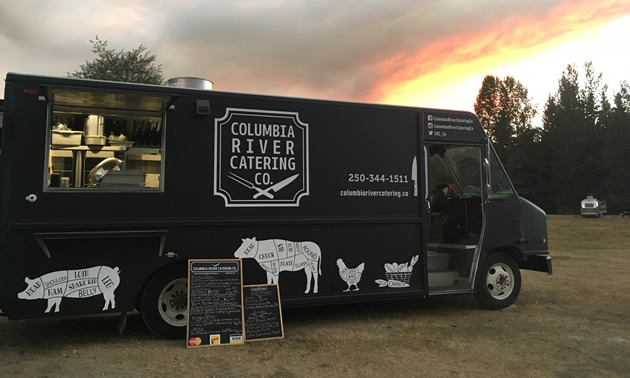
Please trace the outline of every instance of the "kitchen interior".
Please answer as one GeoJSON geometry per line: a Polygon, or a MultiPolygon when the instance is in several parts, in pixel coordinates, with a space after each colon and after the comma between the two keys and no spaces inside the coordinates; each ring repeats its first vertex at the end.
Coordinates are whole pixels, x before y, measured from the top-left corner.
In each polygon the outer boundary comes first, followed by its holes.
{"type": "Polygon", "coordinates": [[[83,91],[68,89],[51,89],[49,94],[51,110],[50,125],[50,144],[48,188],[99,188],[103,190],[132,190],[142,188],[161,188],[161,180],[163,168],[164,109],[169,103],[168,99],[155,95],[83,91]]]}

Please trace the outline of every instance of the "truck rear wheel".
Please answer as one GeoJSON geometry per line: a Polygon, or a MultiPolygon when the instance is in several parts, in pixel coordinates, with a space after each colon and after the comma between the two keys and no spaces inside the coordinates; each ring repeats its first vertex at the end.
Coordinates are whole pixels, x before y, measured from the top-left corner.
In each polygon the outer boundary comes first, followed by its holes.
{"type": "Polygon", "coordinates": [[[188,316],[187,300],[188,294],[188,285],[185,266],[175,264],[167,267],[159,271],[149,279],[141,296],[139,309],[146,325],[154,334],[160,337],[171,339],[185,339],[188,316]]]}
{"type": "Polygon", "coordinates": [[[495,310],[505,308],[513,304],[520,292],[521,282],[521,275],[517,264],[511,257],[503,253],[493,253],[487,257],[481,265],[477,277],[477,285],[476,296],[480,304],[488,308],[495,310]]]}

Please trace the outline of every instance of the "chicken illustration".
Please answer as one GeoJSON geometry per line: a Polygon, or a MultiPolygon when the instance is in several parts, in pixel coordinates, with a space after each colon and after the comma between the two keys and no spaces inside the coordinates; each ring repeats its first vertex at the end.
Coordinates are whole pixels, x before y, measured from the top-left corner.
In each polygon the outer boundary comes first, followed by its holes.
{"type": "Polygon", "coordinates": [[[348,288],[344,292],[350,291],[351,286],[355,286],[354,292],[359,290],[358,284],[361,278],[362,272],[363,272],[365,263],[362,263],[355,268],[349,270],[341,258],[337,260],[337,264],[339,268],[339,273],[341,278],[348,284],[348,288]]]}

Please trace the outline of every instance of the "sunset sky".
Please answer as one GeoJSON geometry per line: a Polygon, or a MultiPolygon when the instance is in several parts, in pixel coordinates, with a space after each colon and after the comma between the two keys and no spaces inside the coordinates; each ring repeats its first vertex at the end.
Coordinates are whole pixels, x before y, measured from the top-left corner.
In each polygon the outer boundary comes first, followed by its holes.
{"type": "Polygon", "coordinates": [[[110,48],[130,50],[142,44],[157,56],[165,77],[196,76],[213,80],[215,90],[471,110],[484,75],[513,76],[529,89],[532,102],[542,108],[549,95],[555,93],[562,72],[568,64],[582,65],[591,60],[612,92],[617,91],[622,80],[630,81],[630,0],[539,0],[517,1],[489,0],[305,0],[167,1],[111,0],[107,1],[35,0],[17,2],[0,0],[0,77],[12,72],[63,76],[78,69],[79,65],[94,58],[89,40],[98,35],[110,48]]]}

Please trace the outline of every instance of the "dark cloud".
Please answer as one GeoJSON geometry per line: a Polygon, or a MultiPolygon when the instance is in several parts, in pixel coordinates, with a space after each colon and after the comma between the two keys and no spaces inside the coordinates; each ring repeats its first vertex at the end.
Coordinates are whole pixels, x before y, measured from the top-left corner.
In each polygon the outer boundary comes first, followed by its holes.
{"type": "MultiPolygon", "coordinates": [[[[62,0],[51,2],[17,2],[0,6],[0,49],[11,52],[11,56],[0,61],[0,74],[9,70],[27,72],[39,69],[45,71],[34,73],[62,75],[75,70],[87,59],[92,59],[89,41],[97,35],[115,49],[132,49],[142,44],[158,57],[166,76],[202,76],[214,81],[219,90],[352,100],[362,100],[376,84],[392,73],[381,69],[380,63],[395,56],[402,59],[413,55],[429,42],[452,34],[483,29],[496,20],[510,15],[543,14],[559,1],[537,0],[520,3],[491,0],[468,1],[450,0],[419,1],[415,0],[346,0],[296,1],[285,0],[187,1],[99,1],[79,2],[62,0]]],[[[395,63],[388,69],[397,70],[395,63]]]]}
{"type": "MultiPolygon", "coordinates": [[[[499,17],[515,10],[515,6],[507,7],[504,2],[471,2],[477,5],[464,5],[459,1],[327,1],[279,2],[274,6],[262,7],[253,2],[235,2],[220,6],[216,3],[190,4],[168,15],[169,19],[187,21],[173,23],[169,40],[179,46],[168,45],[171,50],[189,54],[188,67],[195,72],[206,71],[219,89],[252,92],[324,97],[333,97],[339,99],[361,99],[374,84],[382,80],[388,73],[376,69],[376,65],[394,55],[411,55],[433,40],[454,33],[482,28],[495,17],[499,17]]],[[[552,2],[534,2],[539,4],[538,12],[545,12],[552,2]]]]}

